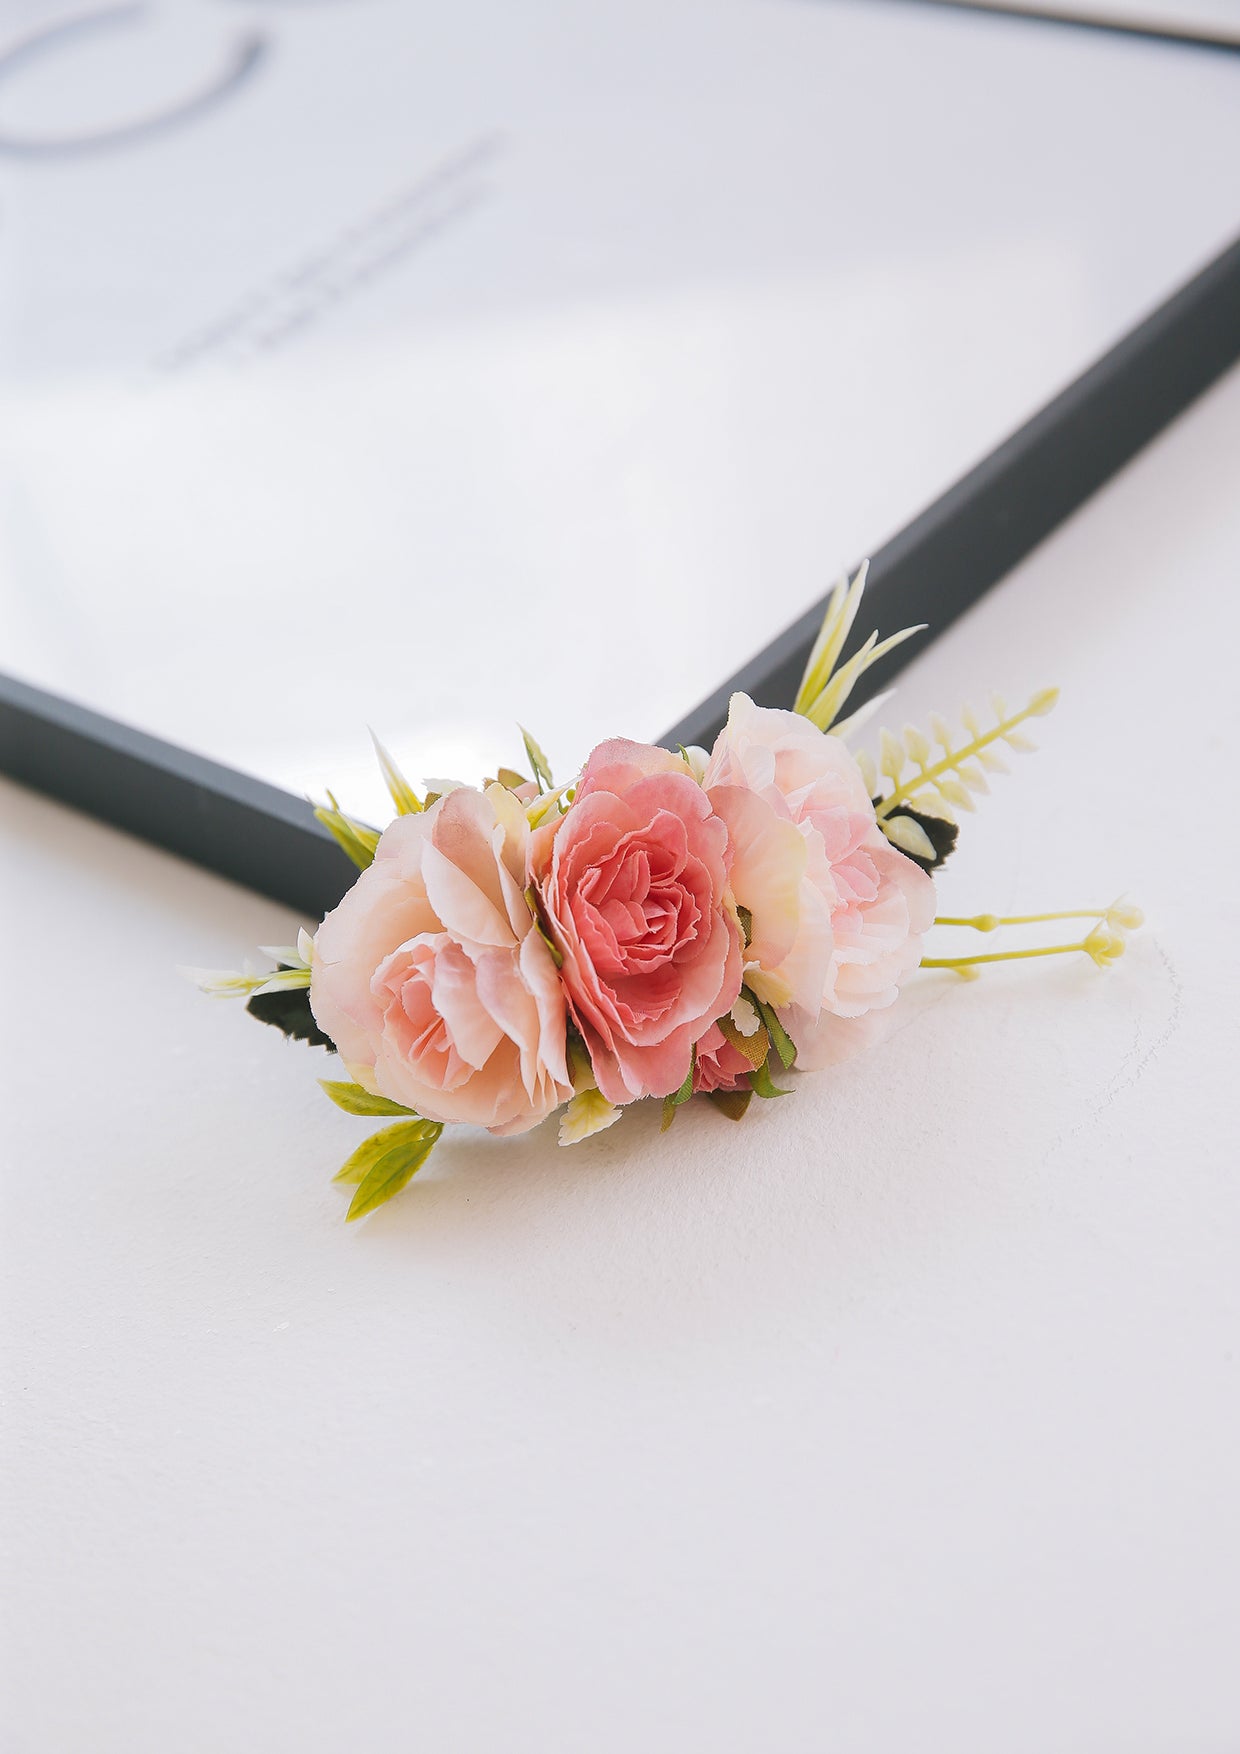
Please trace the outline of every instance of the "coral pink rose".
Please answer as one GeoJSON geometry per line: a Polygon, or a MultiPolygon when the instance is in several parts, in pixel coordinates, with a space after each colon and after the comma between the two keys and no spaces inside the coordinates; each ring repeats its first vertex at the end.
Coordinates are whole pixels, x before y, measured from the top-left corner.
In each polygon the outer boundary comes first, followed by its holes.
{"type": "Polygon", "coordinates": [[[729,850],[727,830],[680,756],[619,738],[598,747],[589,758],[572,807],[560,820],[534,831],[530,860],[547,928],[563,957],[561,973],[571,1010],[586,1043],[600,1090],[613,1104],[673,1093],[685,1081],[695,1041],[736,999],[741,983],[742,935],[727,893],[729,850]]]}
{"type": "Polygon", "coordinates": [[[715,1022],[698,1041],[695,1063],[694,1090],[700,1092],[750,1090],[748,1075],[754,1068],[752,1063],[733,1043],[728,1040],[715,1022]]]}
{"type": "Polygon", "coordinates": [[[532,1127],[573,1094],[566,1062],[566,1006],[554,961],[534,922],[524,895],[529,831],[523,807],[500,785],[452,791],[423,814],[400,817],[383,833],[373,863],[319,928],[315,940],[310,996],[313,1013],[357,1081],[432,1120],[473,1123],[505,1135],[532,1127]]]}
{"type": "Polygon", "coordinates": [[[928,874],[890,844],[876,823],[874,809],[857,765],[840,739],[820,732],[800,714],[759,707],[739,692],[732,697],[728,720],[711,753],[703,781],[714,809],[727,822],[733,845],[732,887],[738,904],[753,916],[744,979],[756,994],[773,1005],[797,1047],[799,1064],[810,1067],[834,1057],[840,1021],[891,1005],[903,980],[921,961],[921,939],[935,916],[934,886],[928,874]]]}

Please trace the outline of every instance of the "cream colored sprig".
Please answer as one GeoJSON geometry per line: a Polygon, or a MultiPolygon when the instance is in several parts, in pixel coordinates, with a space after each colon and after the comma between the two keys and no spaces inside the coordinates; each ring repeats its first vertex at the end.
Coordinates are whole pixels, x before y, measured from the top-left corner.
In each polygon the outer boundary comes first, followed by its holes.
{"type": "Polygon", "coordinates": [[[861,564],[851,582],[842,577],[832,590],[820,632],[812,650],[793,707],[823,731],[833,730],[841,736],[859,722],[860,714],[845,722],[838,722],[840,712],[863,673],[901,643],[924,629],[925,624],[907,628],[881,641],[873,631],[852,658],[836,669],[843,648],[854,623],[867,582],[869,561],[861,564]]]}
{"type": "MultiPolygon", "coordinates": [[[[1038,691],[1023,709],[1012,713],[1000,697],[993,697],[994,724],[984,729],[978,715],[966,706],[961,715],[966,734],[955,733],[941,714],[931,717],[929,735],[910,725],[898,736],[888,730],[881,731],[878,762],[862,751],[857,758],[866,784],[876,801],[876,818],[897,846],[917,825],[894,815],[903,805],[953,823],[956,810],[973,811],[975,795],[990,791],[986,773],[1007,772],[1003,751],[1027,752],[1036,747],[1021,728],[1031,718],[1047,715],[1057,703],[1059,689],[1049,688],[1038,691]]],[[[922,847],[903,849],[923,852],[922,847]]]]}
{"type": "Polygon", "coordinates": [[[304,928],[299,930],[297,946],[262,946],[261,952],[278,965],[274,971],[255,971],[247,962],[239,972],[187,967],[179,967],[178,972],[209,996],[247,999],[269,993],[307,988],[311,979],[314,940],[304,928]]]}
{"type": "Polygon", "coordinates": [[[559,1145],[568,1146],[580,1142],[611,1126],[622,1117],[623,1109],[608,1102],[599,1089],[585,1044],[570,1033],[567,1050],[568,1067],[575,1092],[563,1111],[559,1126],[559,1145]]]}
{"type": "Polygon", "coordinates": [[[423,812],[425,805],[390,754],[372,729],[370,735],[383,777],[397,815],[416,814],[423,812]]]}
{"type": "MultiPolygon", "coordinates": [[[[992,700],[996,722],[986,730],[970,707],[961,713],[966,735],[955,733],[940,714],[932,717],[929,735],[909,725],[899,736],[883,729],[877,763],[866,751],[855,756],[870,795],[876,799],[876,817],[886,836],[903,852],[934,863],[936,850],[924,829],[907,814],[899,814],[901,806],[954,823],[957,810],[973,811],[973,794],[989,791],[986,773],[1007,771],[1001,750],[1026,751],[1035,747],[1020,728],[1028,719],[1049,713],[1058,698],[1058,689],[1040,690],[1022,710],[1012,714],[998,696],[992,700]]],[[[840,665],[839,659],[855,621],[867,580],[869,562],[864,562],[850,582],[843,578],[833,590],[793,706],[821,730],[843,738],[860,726],[888,696],[879,696],[842,721],[838,716],[861,676],[879,659],[923,628],[910,627],[882,641],[873,632],[851,659],[840,665]]]]}
{"type": "Polygon", "coordinates": [[[313,814],[329,831],[337,843],[359,870],[366,870],[373,862],[380,838],[379,831],[342,811],[334,795],[329,790],[327,805],[315,805],[313,814]]]}
{"type": "MultiPolygon", "coordinates": [[[[426,779],[426,794],[420,796],[372,729],[371,736],[379,766],[397,817],[418,814],[463,783],[452,779],[426,779]]],[[[326,804],[314,804],[314,815],[325,826],[352,862],[363,871],[373,862],[382,832],[345,812],[329,790],[326,804]]],[[[555,789],[545,754],[527,731],[521,731],[533,770],[537,795],[524,806],[532,829],[567,810],[573,796],[573,781],[555,789]]],[[[498,783],[514,793],[531,784],[522,773],[501,766],[496,780],[484,784],[498,783]]]]}

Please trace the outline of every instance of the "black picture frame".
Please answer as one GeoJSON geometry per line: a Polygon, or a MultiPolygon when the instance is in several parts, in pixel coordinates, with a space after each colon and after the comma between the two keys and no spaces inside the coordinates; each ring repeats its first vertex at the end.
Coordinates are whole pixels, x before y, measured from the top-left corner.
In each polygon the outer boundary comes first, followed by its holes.
{"type": "Polygon", "coordinates": [[[1085,0],[1071,13],[1049,6],[1039,6],[1035,0],[970,0],[920,0],[918,2],[970,13],[984,12],[1020,24],[1047,25],[1056,28],[1123,36],[1195,50],[1240,54],[1240,42],[1207,26],[1183,23],[1140,21],[1135,18],[1119,18],[1099,13],[1085,0]]]}
{"type": "MultiPolygon", "coordinates": [[[[1240,358],[1240,243],[1239,238],[878,551],[871,559],[867,619],[889,629],[926,621],[929,628],[866,673],[852,699],[858,704],[880,689],[1240,358]]],[[[336,904],[357,873],[303,799],[10,676],[0,674],[0,772],[316,919],[336,904]]],[[[665,745],[709,744],[725,718],[730,695],[739,688],[764,705],[789,706],[823,614],[825,599],[808,610],[666,734],[665,745]]]]}
{"type": "MultiPolygon", "coordinates": [[[[889,685],[894,676],[1240,359],[1240,237],[872,556],[867,586],[868,626],[877,621],[888,631],[925,622],[929,627],[868,670],[850,698],[859,705],[889,685]]],[[[725,720],[730,694],[741,689],[763,705],[790,706],[826,607],[824,597],[674,727],[663,741],[669,746],[710,743],[725,720]]],[[[860,633],[845,649],[845,657],[860,643],[860,633]]]]}

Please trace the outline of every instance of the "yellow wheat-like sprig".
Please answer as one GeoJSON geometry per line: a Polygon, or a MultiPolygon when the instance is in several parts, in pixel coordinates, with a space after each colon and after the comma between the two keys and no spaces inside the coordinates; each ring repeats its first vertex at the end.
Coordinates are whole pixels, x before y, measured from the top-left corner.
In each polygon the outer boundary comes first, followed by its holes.
{"type": "Polygon", "coordinates": [[[942,715],[932,715],[929,735],[909,725],[898,737],[888,729],[881,732],[878,763],[862,752],[857,758],[871,795],[877,798],[876,817],[890,834],[895,826],[889,820],[902,804],[953,822],[955,809],[974,810],[974,794],[989,791],[986,773],[1007,771],[999,749],[1026,752],[1035,747],[1020,728],[1029,719],[1050,713],[1058,698],[1058,689],[1049,688],[1038,691],[1023,709],[1012,714],[998,696],[992,702],[997,723],[984,731],[972,710],[966,707],[961,716],[969,738],[961,745],[942,715]],[[880,797],[885,780],[890,788],[880,797]]]}

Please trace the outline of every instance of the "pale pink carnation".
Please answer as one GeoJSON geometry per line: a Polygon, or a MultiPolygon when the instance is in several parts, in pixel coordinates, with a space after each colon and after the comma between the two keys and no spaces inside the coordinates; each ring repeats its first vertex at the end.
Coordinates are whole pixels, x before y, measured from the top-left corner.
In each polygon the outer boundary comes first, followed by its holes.
{"type": "Polygon", "coordinates": [[[745,983],[774,1007],[797,1048],[799,1065],[810,1068],[836,1057],[844,1021],[891,1005],[903,980],[921,961],[922,938],[935,916],[934,886],[928,874],[890,844],[882,832],[857,764],[840,739],[822,733],[800,714],[759,707],[741,693],[732,696],[727,724],[715,743],[703,781],[714,809],[727,822],[732,841],[732,887],[737,903],[752,915],[752,938],[746,953],[745,983]]]}
{"type": "Polygon", "coordinates": [[[312,1010],[356,1081],[434,1121],[472,1123],[505,1135],[532,1128],[573,1093],[566,1062],[566,1008],[557,969],[524,898],[529,831],[521,803],[500,785],[454,790],[424,813],[400,817],[382,834],[374,861],[316,933],[310,994],[312,1010]]]}
{"type": "Polygon", "coordinates": [[[586,1043],[601,1092],[613,1104],[673,1093],[685,1081],[695,1040],[736,1000],[741,982],[741,933],[728,896],[728,831],[680,756],[619,738],[599,746],[590,757],[568,814],[533,833],[531,861],[548,929],[563,957],[562,976],[571,1011],[586,1043]]]}

